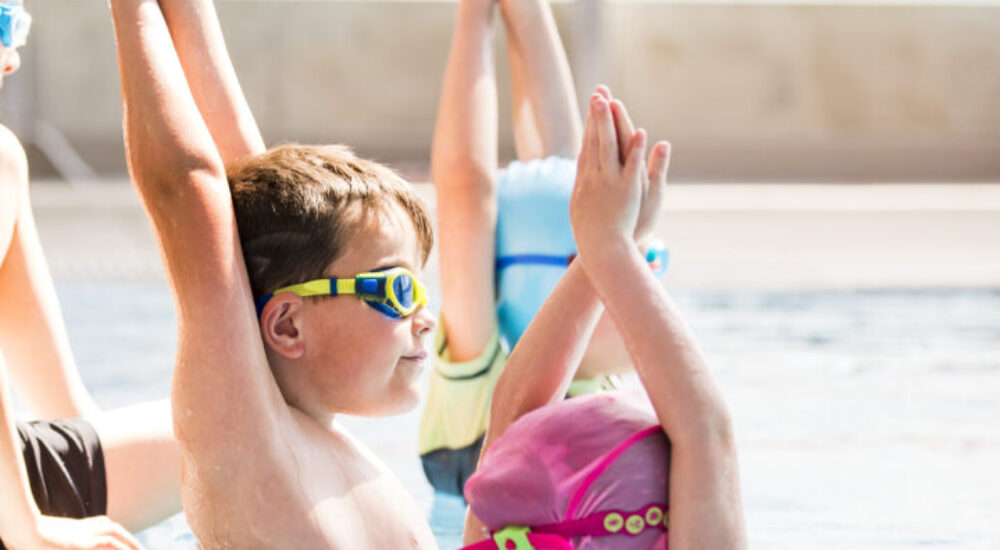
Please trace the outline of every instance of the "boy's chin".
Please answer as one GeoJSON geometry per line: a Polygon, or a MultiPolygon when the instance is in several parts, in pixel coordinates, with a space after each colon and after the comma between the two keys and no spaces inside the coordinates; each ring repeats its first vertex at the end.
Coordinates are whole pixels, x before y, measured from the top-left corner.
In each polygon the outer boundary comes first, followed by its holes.
{"type": "Polygon", "coordinates": [[[391,395],[377,405],[366,409],[360,416],[375,417],[388,417],[403,414],[412,411],[419,405],[420,399],[420,393],[419,388],[416,384],[412,384],[412,387],[407,387],[402,391],[396,391],[391,395]]]}

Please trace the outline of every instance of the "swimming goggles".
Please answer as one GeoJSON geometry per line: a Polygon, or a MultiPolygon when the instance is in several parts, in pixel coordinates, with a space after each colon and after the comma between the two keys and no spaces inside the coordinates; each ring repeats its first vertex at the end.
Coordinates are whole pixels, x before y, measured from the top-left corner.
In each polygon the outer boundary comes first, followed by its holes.
{"type": "Polygon", "coordinates": [[[427,304],[428,300],[426,287],[407,269],[400,266],[382,271],[361,273],[351,278],[325,278],[283,287],[255,299],[258,316],[271,298],[280,293],[293,293],[301,297],[353,295],[364,301],[370,306],[391,318],[397,319],[406,317],[414,313],[418,308],[427,304]]]}
{"type": "Polygon", "coordinates": [[[575,512],[581,503],[587,490],[611,465],[622,453],[638,441],[661,432],[662,427],[655,425],[634,434],[615,447],[594,466],[572,495],[563,522],[538,526],[508,526],[492,533],[490,538],[465,547],[460,550],[574,550],[572,539],[586,536],[597,537],[616,535],[638,536],[649,530],[667,531],[669,524],[669,514],[665,503],[651,503],[634,510],[605,510],[580,519],[574,519],[575,512]]]}
{"type": "MultiPolygon", "coordinates": [[[[515,254],[517,255],[497,256],[495,269],[499,272],[514,265],[546,265],[558,267],[567,267],[576,257],[576,253],[568,256],[562,255],[530,254],[515,254]]],[[[660,277],[665,273],[669,260],[669,252],[662,242],[655,241],[646,252],[645,259],[656,276],[660,277]]]]}
{"type": "Polygon", "coordinates": [[[25,45],[30,29],[32,19],[29,13],[24,9],[23,5],[10,3],[0,4],[0,42],[4,47],[11,48],[17,48],[25,45]]]}

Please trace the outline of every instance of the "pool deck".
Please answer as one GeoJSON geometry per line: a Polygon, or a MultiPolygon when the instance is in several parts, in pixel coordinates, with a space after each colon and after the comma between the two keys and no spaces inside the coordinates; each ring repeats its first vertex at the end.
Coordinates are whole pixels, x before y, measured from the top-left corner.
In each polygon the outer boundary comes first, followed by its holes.
{"type": "MultiPolygon", "coordinates": [[[[860,185],[805,184],[674,184],[669,190],[667,209],[656,231],[670,249],[671,263],[665,280],[669,287],[686,290],[723,288],[781,289],[970,288],[1000,286],[1000,184],[947,184],[882,184],[860,185]]],[[[163,272],[149,225],[132,188],[124,180],[72,184],[45,181],[33,182],[31,192],[39,230],[55,279],[78,281],[164,281],[163,272]]],[[[418,192],[434,207],[434,195],[431,185],[417,184],[418,192]]],[[[434,279],[436,260],[427,265],[434,279]]]]}

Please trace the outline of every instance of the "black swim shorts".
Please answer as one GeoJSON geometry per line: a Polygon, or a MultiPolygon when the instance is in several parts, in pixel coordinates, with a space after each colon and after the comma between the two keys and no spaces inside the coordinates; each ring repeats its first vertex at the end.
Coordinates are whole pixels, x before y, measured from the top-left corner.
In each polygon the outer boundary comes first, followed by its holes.
{"type": "MultiPolygon", "coordinates": [[[[103,515],[107,512],[107,488],[104,455],[97,433],[90,423],[82,419],[49,421],[18,422],[17,427],[21,442],[24,461],[34,498],[42,514],[61,517],[80,518],[103,515]]],[[[0,550],[5,548],[0,540],[0,550]]]]}

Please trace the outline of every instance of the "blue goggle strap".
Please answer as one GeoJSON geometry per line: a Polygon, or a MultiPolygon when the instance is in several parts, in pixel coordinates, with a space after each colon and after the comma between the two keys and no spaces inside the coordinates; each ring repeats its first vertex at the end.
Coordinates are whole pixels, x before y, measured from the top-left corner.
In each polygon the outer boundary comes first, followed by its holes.
{"type": "MultiPolygon", "coordinates": [[[[543,265],[566,268],[573,260],[575,255],[566,256],[561,255],[527,254],[500,256],[496,259],[495,268],[497,272],[518,264],[531,265],[543,265]]],[[[669,250],[662,246],[650,248],[646,253],[645,259],[657,277],[661,277],[665,273],[669,260],[669,250]]]]}

